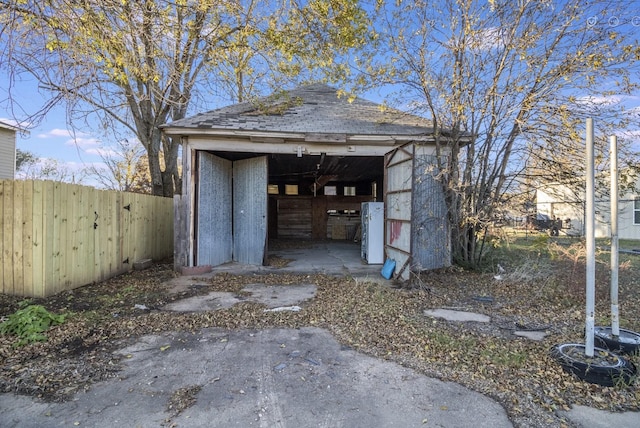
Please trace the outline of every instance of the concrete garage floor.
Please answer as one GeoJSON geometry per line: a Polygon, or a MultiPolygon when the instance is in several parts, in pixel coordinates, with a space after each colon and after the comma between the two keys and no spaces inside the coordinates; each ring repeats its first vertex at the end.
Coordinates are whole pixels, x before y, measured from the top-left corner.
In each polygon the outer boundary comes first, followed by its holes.
{"type": "Polygon", "coordinates": [[[282,267],[266,266],[249,266],[231,263],[215,267],[213,272],[269,272],[274,271],[296,273],[320,273],[338,275],[346,275],[373,280],[383,279],[380,275],[382,264],[368,264],[361,258],[360,249],[360,244],[349,241],[325,240],[327,241],[307,241],[287,243],[287,241],[276,241],[269,244],[268,256],[289,260],[288,264],[282,267]]]}

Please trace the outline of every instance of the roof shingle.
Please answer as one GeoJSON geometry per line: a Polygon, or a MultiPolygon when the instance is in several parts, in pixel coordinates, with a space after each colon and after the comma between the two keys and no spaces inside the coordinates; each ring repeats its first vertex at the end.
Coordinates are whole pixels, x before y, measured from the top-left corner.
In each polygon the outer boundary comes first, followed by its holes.
{"type": "Polygon", "coordinates": [[[313,84],[277,94],[252,102],[241,103],[214,110],[163,125],[162,128],[213,129],[236,131],[248,131],[337,134],[358,135],[423,135],[432,133],[430,120],[394,109],[360,98],[351,101],[345,97],[339,97],[336,89],[323,84],[313,84]]]}

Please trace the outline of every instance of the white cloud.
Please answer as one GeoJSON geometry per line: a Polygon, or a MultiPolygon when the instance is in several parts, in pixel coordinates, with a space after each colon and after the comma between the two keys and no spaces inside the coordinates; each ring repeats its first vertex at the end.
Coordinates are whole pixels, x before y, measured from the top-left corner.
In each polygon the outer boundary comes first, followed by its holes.
{"type": "Polygon", "coordinates": [[[64,144],[67,146],[73,146],[83,148],[97,146],[101,144],[99,140],[93,137],[89,133],[71,131],[66,129],[55,128],[43,133],[38,134],[37,137],[41,139],[62,138],[66,138],[64,144]]]}
{"type": "MultiPolygon", "coordinates": [[[[73,136],[75,134],[68,130],[64,129],[55,128],[45,133],[42,133],[37,135],[38,138],[51,138],[66,137],[68,138],[73,136]]],[[[75,133],[76,136],[81,135],[81,133],[75,133]]]]}
{"type": "Polygon", "coordinates": [[[479,50],[489,50],[503,47],[505,45],[505,41],[504,30],[495,26],[490,28],[480,30],[472,35],[472,39],[473,47],[479,50]]]}
{"type": "Polygon", "coordinates": [[[638,107],[634,107],[626,111],[627,114],[634,116],[640,116],[640,106],[636,106],[638,107]]]}
{"type": "MultiPolygon", "coordinates": [[[[88,138],[75,136],[77,137],[74,139],[70,139],[65,142],[65,145],[70,146],[76,146],[82,148],[88,147],[92,147],[100,145],[102,143],[98,139],[90,137],[88,138]]],[[[83,134],[86,135],[88,134],[83,134]]]]}
{"type": "Polygon", "coordinates": [[[111,158],[116,157],[120,154],[118,152],[112,149],[103,147],[99,147],[95,148],[90,148],[85,150],[85,153],[92,155],[96,155],[100,156],[104,158],[111,158]]]}
{"type": "Polygon", "coordinates": [[[73,146],[82,148],[96,146],[100,144],[99,140],[90,136],[89,134],[78,132],[74,133],[67,130],[61,129],[53,129],[45,133],[38,134],[38,138],[44,139],[57,138],[67,138],[64,143],[67,146],[73,146]]]}
{"type": "Polygon", "coordinates": [[[640,130],[636,129],[637,130],[627,130],[621,131],[618,135],[624,138],[633,139],[631,140],[640,139],[640,130]]]}
{"type": "Polygon", "coordinates": [[[622,97],[615,95],[610,96],[585,96],[576,98],[576,102],[579,104],[595,106],[610,106],[618,104],[622,101],[622,97]]]}

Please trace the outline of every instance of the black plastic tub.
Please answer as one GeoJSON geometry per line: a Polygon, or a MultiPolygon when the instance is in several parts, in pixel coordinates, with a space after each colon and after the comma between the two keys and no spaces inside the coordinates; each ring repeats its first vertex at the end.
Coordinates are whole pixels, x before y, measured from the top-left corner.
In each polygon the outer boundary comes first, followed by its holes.
{"type": "Polygon", "coordinates": [[[594,340],[597,345],[617,353],[620,353],[630,355],[640,352],[640,334],[629,330],[620,329],[620,335],[616,337],[612,335],[612,327],[604,327],[596,326],[594,329],[594,340]]]}
{"type": "Polygon", "coordinates": [[[604,386],[630,385],[636,376],[637,370],[634,364],[627,359],[604,348],[594,347],[594,357],[586,357],[586,346],[582,344],[567,343],[554,346],[549,353],[561,366],[566,371],[587,382],[604,386]]]}

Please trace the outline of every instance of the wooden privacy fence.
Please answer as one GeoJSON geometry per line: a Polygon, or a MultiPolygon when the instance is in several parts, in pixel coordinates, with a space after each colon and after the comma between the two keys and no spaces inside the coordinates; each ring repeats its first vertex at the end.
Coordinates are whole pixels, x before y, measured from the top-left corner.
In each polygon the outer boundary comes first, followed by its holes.
{"type": "Polygon", "coordinates": [[[143,259],[162,259],[173,255],[173,199],[139,194],[100,190],[90,187],[50,181],[26,181],[0,180],[0,291],[9,294],[36,297],[45,297],[59,292],[106,279],[131,269],[135,261],[143,259]]]}

